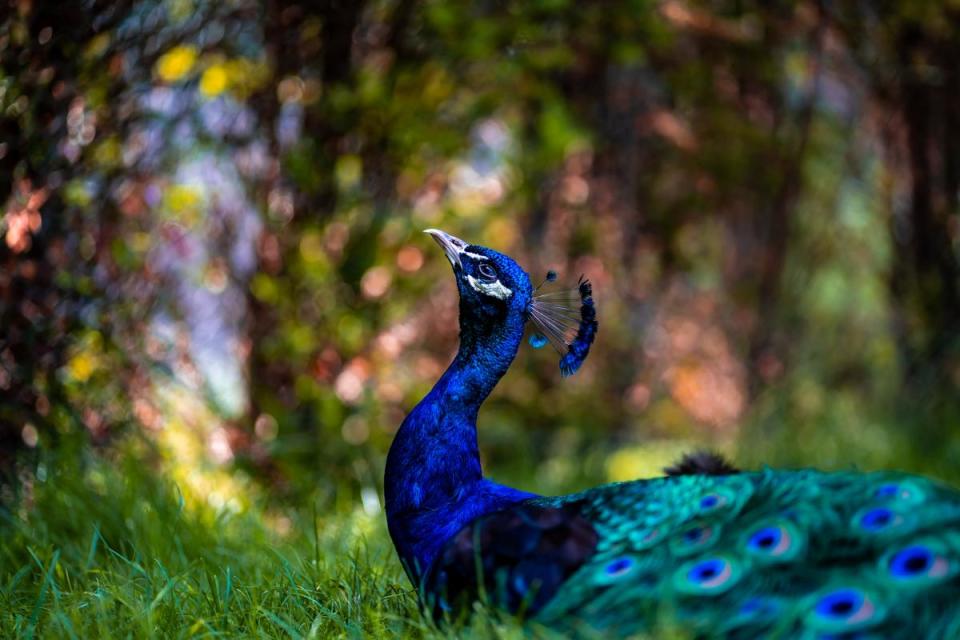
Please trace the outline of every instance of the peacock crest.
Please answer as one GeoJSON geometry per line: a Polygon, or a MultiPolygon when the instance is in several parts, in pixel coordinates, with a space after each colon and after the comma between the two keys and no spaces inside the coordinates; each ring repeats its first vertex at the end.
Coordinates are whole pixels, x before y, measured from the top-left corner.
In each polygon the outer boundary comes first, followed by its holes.
{"type": "Polygon", "coordinates": [[[528,342],[535,348],[541,348],[549,342],[561,356],[559,366],[563,377],[571,375],[577,371],[586,358],[596,335],[598,327],[591,283],[581,276],[575,289],[538,293],[544,284],[556,281],[557,272],[550,270],[543,281],[536,289],[529,308],[530,319],[538,329],[531,336],[528,342]]]}

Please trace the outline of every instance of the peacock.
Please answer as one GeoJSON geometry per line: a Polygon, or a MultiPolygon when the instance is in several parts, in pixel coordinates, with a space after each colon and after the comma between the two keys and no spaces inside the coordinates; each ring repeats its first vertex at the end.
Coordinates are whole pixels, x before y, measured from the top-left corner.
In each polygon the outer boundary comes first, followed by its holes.
{"type": "Polygon", "coordinates": [[[712,452],[687,455],[660,478],[605,485],[572,495],[545,497],[499,484],[483,476],[478,453],[476,421],[480,407],[516,357],[528,320],[536,325],[534,347],[552,341],[561,352],[561,374],[572,375],[587,356],[598,329],[591,284],[581,279],[571,298],[535,290],[527,273],[508,256],[434,229],[427,230],[452,264],[459,294],[460,344],[456,357],[433,388],[404,420],[389,451],[384,475],[388,533],[427,614],[441,621],[468,614],[478,600],[573,637],[619,637],[677,629],[683,638],[960,638],[960,492],[923,477],[893,472],[859,473],[769,469],[742,472],[712,452]]]}

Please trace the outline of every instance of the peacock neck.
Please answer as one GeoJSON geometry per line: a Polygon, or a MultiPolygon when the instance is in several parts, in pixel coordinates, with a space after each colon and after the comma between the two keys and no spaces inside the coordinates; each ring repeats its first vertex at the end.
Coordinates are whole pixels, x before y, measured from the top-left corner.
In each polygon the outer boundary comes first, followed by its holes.
{"type": "Polygon", "coordinates": [[[523,318],[519,312],[497,323],[465,322],[461,312],[461,343],[457,354],[450,366],[426,397],[407,415],[388,453],[385,478],[386,511],[390,534],[409,574],[416,580],[429,565],[444,542],[474,518],[534,496],[483,479],[477,443],[476,421],[480,406],[506,372],[517,352],[523,333],[523,318]]]}

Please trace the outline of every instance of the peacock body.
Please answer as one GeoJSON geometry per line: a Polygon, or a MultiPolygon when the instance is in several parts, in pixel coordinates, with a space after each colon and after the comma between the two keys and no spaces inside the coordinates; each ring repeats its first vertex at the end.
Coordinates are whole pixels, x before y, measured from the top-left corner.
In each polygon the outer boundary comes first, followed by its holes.
{"type": "Polygon", "coordinates": [[[579,320],[568,334],[562,321],[535,294],[525,273],[509,257],[432,230],[453,265],[461,297],[461,346],[458,355],[436,386],[405,420],[389,453],[385,485],[389,531],[425,608],[437,617],[455,617],[478,598],[570,635],[619,637],[676,627],[683,637],[765,638],[960,638],[960,492],[922,477],[898,473],[825,473],[811,470],[740,472],[712,456],[689,456],[662,478],[606,485],[568,496],[541,497],[497,484],[482,477],[476,443],[476,418],[479,407],[515,356],[527,320],[532,319],[562,349],[561,370],[571,374],[585,358],[597,329],[589,283],[581,283],[579,320]]]}

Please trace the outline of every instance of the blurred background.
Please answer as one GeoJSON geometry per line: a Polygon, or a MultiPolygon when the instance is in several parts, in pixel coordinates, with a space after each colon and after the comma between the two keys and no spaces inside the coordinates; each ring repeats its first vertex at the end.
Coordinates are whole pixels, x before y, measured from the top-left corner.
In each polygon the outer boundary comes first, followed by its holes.
{"type": "Polygon", "coordinates": [[[279,533],[290,527],[284,505],[379,516],[385,453],[406,412],[427,392],[451,359],[457,344],[456,291],[448,262],[421,229],[433,226],[514,256],[538,281],[552,268],[568,288],[583,274],[594,282],[601,329],[592,354],[576,377],[560,380],[557,353],[526,347],[480,414],[480,440],[486,470],[499,481],[542,492],[570,491],[596,482],[653,476],[683,451],[710,446],[746,467],[899,468],[960,482],[960,5],[939,0],[826,2],[670,0],[569,1],[319,0],[313,2],[168,0],[2,0],[0,27],[0,455],[4,498],[29,495],[59,455],[130,463],[173,480],[186,497],[220,511],[242,511],[252,495],[268,497],[279,533]]]}

